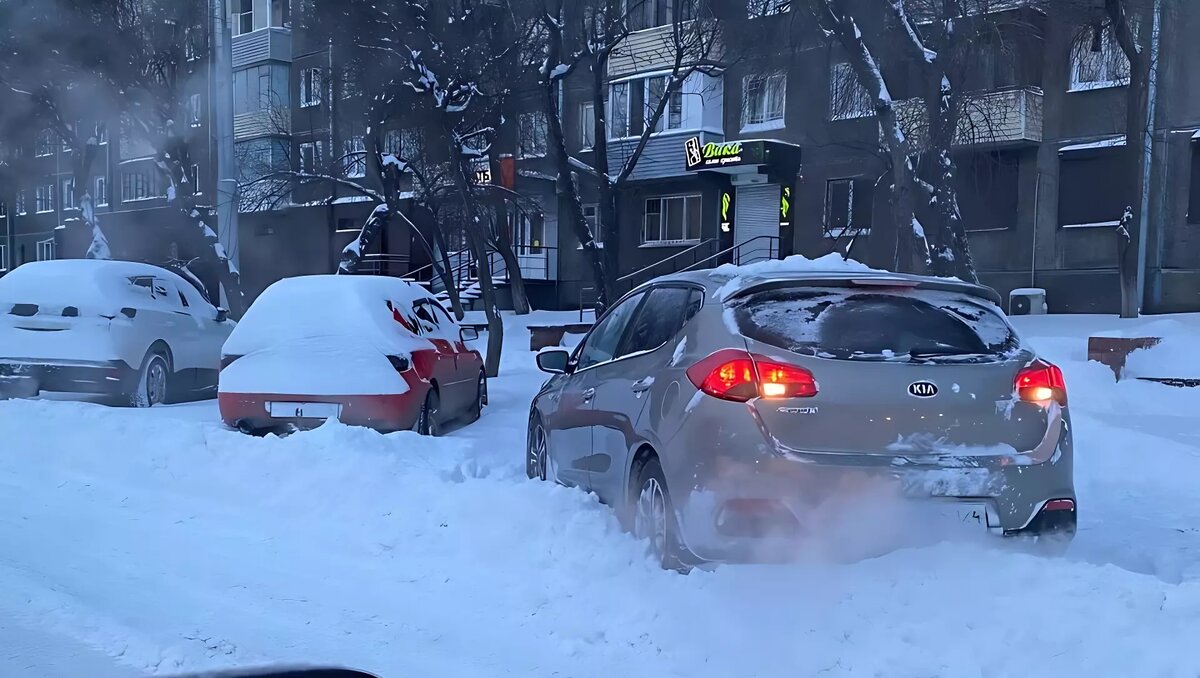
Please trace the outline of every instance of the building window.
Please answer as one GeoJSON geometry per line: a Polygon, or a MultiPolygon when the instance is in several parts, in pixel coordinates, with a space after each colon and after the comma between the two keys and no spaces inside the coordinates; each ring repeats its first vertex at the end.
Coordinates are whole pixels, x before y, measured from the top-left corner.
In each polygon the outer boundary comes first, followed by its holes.
{"type": "MultiPolygon", "coordinates": [[[[682,91],[677,89],[669,95],[669,101],[655,127],[655,132],[681,129],[683,125],[682,91]]],[[[646,78],[645,101],[646,119],[651,120],[655,111],[667,93],[667,76],[646,78]]]]}
{"type": "Polygon", "coordinates": [[[314,141],[312,142],[305,142],[300,144],[300,171],[304,173],[311,174],[317,173],[321,161],[322,151],[322,141],[314,141]]]}
{"type": "Polygon", "coordinates": [[[742,127],[744,131],[759,129],[776,129],[784,127],[786,88],[786,76],[782,74],[772,74],[768,75],[749,75],[744,80],[744,102],[742,127]]]}
{"type": "Polygon", "coordinates": [[[791,5],[791,0],[748,0],[747,3],[748,14],[749,18],[756,18],[780,14],[790,11],[791,5]]]}
{"type": "Polygon", "coordinates": [[[37,261],[46,261],[55,259],[56,248],[54,239],[52,238],[36,242],[37,248],[37,261]]]}
{"type": "Polygon", "coordinates": [[[7,245],[3,243],[0,243],[0,270],[8,270],[9,266],[7,250],[7,245]]]}
{"type": "Polygon", "coordinates": [[[699,240],[701,231],[702,215],[702,198],[698,195],[648,198],[645,203],[643,238],[643,244],[676,244],[699,240]]]}
{"type": "Polygon", "coordinates": [[[580,129],[579,140],[581,148],[585,149],[589,149],[594,146],[595,136],[595,108],[593,102],[585,102],[580,105],[580,114],[579,119],[580,129]]]}
{"type": "Polygon", "coordinates": [[[144,200],[156,197],[156,192],[150,174],[144,171],[129,170],[122,173],[122,201],[126,202],[144,200]]]}
{"type": "Polygon", "coordinates": [[[189,123],[191,127],[197,127],[201,126],[202,106],[202,95],[198,94],[193,94],[189,97],[187,111],[189,123]]]}
{"type": "Polygon", "coordinates": [[[584,219],[592,234],[593,238],[599,246],[603,244],[603,239],[600,227],[598,209],[598,205],[594,204],[587,204],[582,206],[584,219]]]}
{"type": "Polygon", "coordinates": [[[95,204],[98,206],[107,206],[109,203],[109,198],[107,182],[107,177],[95,177],[95,204]]]}
{"type": "Polygon", "coordinates": [[[824,213],[823,233],[825,237],[838,238],[844,235],[869,235],[871,224],[873,186],[868,179],[858,178],[837,178],[827,180],[824,213]]]}
{"type": "Polygon", "coordinates": [[[1087,227],[1114,227],[1119,224],[1126,207],[1133,204],[1134,191],[1132,186],[1120,180],[1124,176],[1122,155],[1125,149],[1121,146],[1065,152],[1060,157],[1059,182],[1059,222],[1064,228],[1087,227]]]}
{"type": "Polygon", "coordinates": [[[25,195],[23,190],[16,193],[15,206],[15,214],[19,216],[27,215],[27,211],[25,203],[25,195]]]}
{"type": "Polygon", "coordinates": [[[198,195],[202,193],[201,185],[199,180],[200,176],[199,164],[192,164],[189,178],[192,183],[194,194],[198,195]]]}
{"type": "Polygon", "coordinates": [[[234,35],[240,35],[252,32],[254,29],[254,11],[253,13],[254,0],[233,0],[232,4],[233,10],[233,27],[234,35]]]}
{"type": "Polygon", "coordinates": [[[521,113],[519,120],[519,156],[523,158],[538,158],[547,156],[549,131],[547,117],[543,111],[521,113]]]}
{"type": "Polygon", "coordinates": [[[958,159],[958,171],[956,175],[958,198],[964,225],[967,231],[985,231],[1009,229],[1016,226],[1018,216],[1019,153],[1010,151],[971,152],[958,159]]]}
{"type": "Polygon", "coordinates": [[[385,134],[384,143],[384,153],[393,155],[407,163],[413,163],[418,161],[422,158],[424,150],[424,135],[421,128],[405,128],[396,130],[390,130],[385,134]]]}
{"type": "Polygon", "coordinates": [[[7,217],[7,206],[4,202],[0,202],[0,218],[4,218],[7,217]]]}
{"type": "Polygon", "coordinates": [[[831,68],[830,91],[830,120],[843,120],[870,117],[873,113],[872,98],[860,81],[852,68],[848,63],[833,64],[831,68]]]}
{"type": "Polygon", "coordinates": [[[630,130],[630,115],[629,82],[614,83],[611,88],[609,117],[610,121],[610,138],[623,138],[629,136],[630,130]]]}
{"type": "Polygon", "coordinates": [[[543,218],[531,219],[523,211],[516,216],[516,230],[515,237],[516,255],[528,255],[541,254],[545,243],[545,222],[543,218]]]}
{"type": "Polygon", "coordinates": [[[1110,27],[1096,26],[1083,31],[1076,40],[1071,52],[1071,76],[1070,91],[1077,91],[1129,85],[1130,79],[1130,64],[1110,27]]]}
{"type": "Polygon", "coordinates": [[[61,181],[61,201],[63,210],[74,209],[76,206],[74,191],[74,178],[68,178],[61,181]]]}
{"type": "Polygon", "coordinates": [[[627,0],[627,8],[629,24],[632,30],[639,30],[667,25],[679,21],[687,21],[695,18],[695,0],[627,0]]]}
{"type": "Polygon", "coordinates": [[[35,139],[35,157],[43,157],[53,155],[56,144],[55,133],[51,130],[47,129],[40,132],[35,139]]]}
{"type": "Polygon", "coordinates": [[[104,145],[108,143],[107,127],[105,123],[99,122],[94,125],[93,133],[98,145],[104,145]]]}
{"type": "Polygon", "coordinates": [[[363,136],[354,136],[343,141],[343,164],[345,168],[345,173],[348,178],[360,178],[366,176],[367,158],[365,142],[363,136]]]}
{"type": "Polygon", "coordinates": [[[46,213],[54,211],[54,185],[43,185],[37,187],[35,191],[35,213],[46,213]]]}
{"type": "Polygon", "coordinates": [[[301,71],[300,76],[300,103],[301,107],[310,107],[319,106],[322,101],[321,88],[322,90],[322,73],[320,68],[306,68],[301,71]]]}

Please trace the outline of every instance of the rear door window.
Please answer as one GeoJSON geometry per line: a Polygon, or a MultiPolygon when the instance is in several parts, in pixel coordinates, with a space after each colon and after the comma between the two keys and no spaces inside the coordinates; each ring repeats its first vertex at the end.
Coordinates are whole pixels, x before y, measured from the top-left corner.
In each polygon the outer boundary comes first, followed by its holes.
{"type": "Polygon", "coordinates": [[[739,332],[746,337],[795,352],[831,358],[858,360],[910,359],[988,361],[1007,357],[1019,349],[1019,341],[998,309],[987,301],[959,293],[925,290],[879,290],[863,291],[835,288],[782,288],[755,293],[735,300],[728,309],[739,332]]]}
{"type": "Polygon", "coordinates": [[[669,341],[695,312],[691,306],[699,304],[702,296],[697,290],[681,287],[659,287],[651,290],[630,327],[625,343],[618,356],[638,352],[655,350],[669,341]]]}

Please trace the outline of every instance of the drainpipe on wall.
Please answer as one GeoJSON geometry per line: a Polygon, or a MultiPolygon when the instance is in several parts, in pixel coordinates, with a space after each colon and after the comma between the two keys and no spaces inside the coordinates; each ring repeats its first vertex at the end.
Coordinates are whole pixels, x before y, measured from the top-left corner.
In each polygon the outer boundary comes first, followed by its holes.
{"type": "MultiPolygon", "coordinates": [[[[1154,154],[1153,150],[1158,92],[1158,67],[1162,9],[1161,0],[1155,0],[1151,41],[1150,67],[1147,84],[1147,125],[1143,140],[1143,183],[1141,201],[1142,208],[1139,221],[1138,244],[1138,261],[1136,281],[1138,308],[1139,316],[1145,304],[1147,252],[1152,170],[1154,154]]],[[[1161,259],[1161,250],[1156,258],[1161,259]]]]}
{"type": "Polygon", "coordinates": [[[238,215],[239,209],[236,161],[234,150],[233,78],[231,34],[226,0],[212,0],[212,28],[214,36],[212,61],[214,72],[214,111],[216,119],[217,143],[217,191],[218,239],[225,248],[229,258],[235,267],[239,264],[239,250],[238,215]]]}

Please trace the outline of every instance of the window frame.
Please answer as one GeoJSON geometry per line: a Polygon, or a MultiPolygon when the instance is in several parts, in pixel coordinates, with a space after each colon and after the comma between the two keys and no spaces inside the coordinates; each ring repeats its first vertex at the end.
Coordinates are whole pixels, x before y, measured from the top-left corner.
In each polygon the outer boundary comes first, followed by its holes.
{"type": "Polygon", "coordinates": [[[701,286],[685,283],[674,282],[655,285],[646,289],[644,297],[636,310],[632,319],[626,327],[617,351],[619,355],[610,362],[614,362],[626,357],[648,354],[660,350],[669,343],[704,306],[705,293],[701,286]],[[652,301],[655,293],[665,290],[681,290],[687,292],[688,299],[680,316],[678,324],[669,336],[661,342],[651,347],[635,349],[629,345],[632,339],[631,332],[647,309],[647,305],[652,301]],[[688,305],[690,307],[692,295],[697,295],[701,304],[691,316],[687,315],[688,305]]]}
{"type": "MultiPolygon", "coordinates": [[[[1131,66],[1119,44],[1111,26],[1102,26],[1101,51],[1097,53],[1091,51],[1091,44],[1094,39],[1094,34],[1090,37],[1086,32],[1078,36],[1071,46],[1069,53],[1069,77],[1068,92],[1078,92],[1129,86],[1131,79],[1131,66]],[[1080,72],[1085,65],[1084,54],[1099,54],[1098,59],[1100,67],[1104,72],[1104,77],[1096,80],[1080,80],[1080,72]],[[1124,75],[1114,78],[1110,70],[1114,66],[1113,57],[1118,57],[1123,65],[1124,75]]],[[[1131,17],[1131,27],[1136,37],[1139,27],[1135,17],[1131,17]]]]}
{"type": "Polygon", "coordinates": [[[34,157],[52,157],[55,153],[55,135],[53,130],[47,128],[41,131],[35,139],[34,150],[34,157]]]}
{"type": "Polygon", "coordinates": [[[659,196],[651,196],[644,199],[642,225],[640,236],[640,247],[668,247],[688,245],[697,243],[702,239],[703,225],[703,195],[699,193],[682,193],[659,196]],[[681,239],[665,239],[661,237],[665,232],[666,226],[664,222],[663,215],[667,214],[666,202],[672,200],[681,200],[683,204],[683,220],[684,236],[688,235],[689,215],[688,204],[693,198],[697,201],[699,215],[696,224],[697,232],[694,237],[685,237],[681,239]],[[647,239],[648,230],[647,225],[650,204],[656,200],[659,204],[659,212],[658,239],[647,239]]]}
{"type": "Polygon", "coordinates": [[[747,0],[747,18],[752,19],[761,18],[783,14],[791,11],[792,0],[747,0]]]}
{"type": "Polygon", "coordinates": [[[750,74],[743,77],[743,99],[741,128],[743,132],[781,129],[785,127],[787,107],[787,77],[785,72],[775,71],[775,72],[750,74]],[[760,120],[754,120],[751,111],[751,88],[757,83],[761,83],[761,99],[760,104],[762,116],[760,120]],[[777,117],[770,117],[771,87],[772,82],[781,84],[781,90],[779,94],[780,106],[777,117]]]}
{"type": "Polygon", "coordinates": [[[859,79],[851,64],[843,62],[830,64],[829,93],[829,119],[833,121],[856,120],[873,117],[874,113],[873,103],[869,92],[859,79]],[[838,94],[845,91],[848,86],[852,90],[847,94],[838,94]],[[863,108],[856,108],[855,104],[861,104],[863,108]],[[849,78],[853,85],[846,82],[849,78]],[[839,105],[844,104],[844,111],[839,105]],[[856,101],[861,97],[862,101],[856,101]]]}
{"type": "Polygon", "coordinates": [[[253,0],[236,0],[240,5],[241,12],[238,12],[239,7],[235,6],[231,12],[232,16],[231,27],[233,31],[233,36],[245,35],[254,31],[254,4],[253,0]],[[246,29],[244,23],[248,18],[249,22],[249,29],[246,29]]]}
{"type": "Polygon", "coordinates": [[[61,178],[59,186],[61,206],[63,210],[76,209],[74,194],[74,177],[61,178]]]}
{"type": "Polygon", "coordinates": [[[598,361],[582,367],[578,367],[584,353],[596,334],[615,314],[618,310],[632,303],[632,310],[620,332],[613,350],[614,354],[618,353],[625,341],[625,336],[633,319],[636,318],[641,306],[645,301],[651,288],[634,291],[616,303],[602,316],[597,320],[591,329],[579,344],[572,356],[568,364],[572,375],[581,373],[599,366],[609,364],[626,356],[615,355],[606,360],[598,361]]]}
{"type": "Polygon", "coordinates": [[[318,107],[323,103],[322,91],[323,85],[323,73],[320,67],[308,67],[300,70],[299,77],[299,97],[300,109],[318,107]]]}
{"type": "Polygon", "coordinates": [[[105,207],[109,205],[108,188],[107,176],[98,176],[94,178],[93,185],[94,192],[93,201],[95,207],[105,207]]]}
{"type": "Polygon", "coordinates": [[[670,74],[646,76],[642,80],[643,86],[644,118],[647,123],[650,121],[658,104],[657,100],[652,101],[652,82],[662,80],[662,98],[668,98],[669,102],[662,115],[656,123],[652,135],[675,132],[684,129],[683,92],[681,87],[670,93],[666,91],[668,86],[670,74]],[[677,125],[671,127],[671,120],[677,106],[679,116],[677,125]]]}
{"type": "Polygon", "coordinates": [[[539,110],[522,112],[518,117],[518,159],[534,159],[547,157],[549,153],[549,123],[545,112],[539,110]]]}
{"type": "Polygon", "coordinates": [[[609,139],[617,140],[630,138],[632,127],[632,89],[631,83],[635,81],[626,80],[610,84],[608,105],[609,113],[609,121],[607,127],[609,139]],[[622,110],[617,110],[617,93],[618,89],[624,90],[623,105],[622,110]],[[623,134],[616,134],[616,124],[619,120],[623,122],[623,134]]]}
{"type": "Polygon", "coordinates": [[[35,187],[35,214],[45,214],[55,212],[54,192],[55,194],[55,184],[45,184],[35,187]]]}
{"type": "Polygon", "coordinates": [[[362,135],[355,135],[343,140],[343,160],[345,169],[344,174],[346,178],[365,178],[367,170],[367,157],[365,139],[362,135]]]}
{"type": "Polygon", "coordinates": [[[579,136],[579,140],[581,150],[589,150],[595,147],[595,103],[592,101],[584,101],[579,106],[579,117],[580,123],[579,136]]]}
{"type": "Polygon", "coordinates": [[[38,261],[48,261],[56,259],[56,240],[52,237],[47,239],[41,240],[36,242],[36,253],[38,261]],[[48,257],[43,255],[48,253],[48,257]]]}
{"type": "Polygon", "coordinates": [[[300,142],[298,146],[298,170],[303,174],[316,174],[320,168],[321,158],[323,150],[323,145],[321,140],[311,140],[313,141],[300,142]],[[310,149],[312,154],[311,161],[311,166],[306,169],[306,163],[304,155],[306,149],[310,149]]]}

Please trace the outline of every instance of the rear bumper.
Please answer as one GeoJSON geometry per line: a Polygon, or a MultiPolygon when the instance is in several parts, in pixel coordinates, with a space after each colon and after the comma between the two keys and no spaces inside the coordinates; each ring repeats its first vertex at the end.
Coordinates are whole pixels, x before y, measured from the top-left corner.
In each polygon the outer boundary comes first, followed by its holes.
{"type": "Polygon", "coordinates": [[[218,404],[222,420],[229,426],[251,432],[275,431],[288,428],[311,429],[324,423],[326,419],[271,416],[271,403],[333,403],[341,406],[338,420],[347,425],[367,427],[386,432],[413,429],[425,398],[425,391],[415,389],[402,394],[333,396],[315,396],[282,394],[218,393],[218,404]]]}
{"type": "Polygon", "coordinates": [[[12,397],[33,397],[42,392],[66,392],[117,395],[133,391],[138,377],[138,370],[121,361],[43,361],[0,358],[0,395],[12,397]]]}
{"type": "Polygon", "coordinates": [[[828,548],[836,553],[844,546],[891,548],[944,539],[971,538],[976,534],[997,537],[1033,536],[1051,532],[1070,539],[1075,525],[1072,442],[1067,419],[1046,462],[1019,464],[1007,458],[961,459],[937,465],[882,455],[782,454],[749,418],[724,412],[697,426],[684,426],[661,456],[684,543],[696,556],[709,561],[769,561],[790,559],[828,548]],[[977,528],[954,524],[960,509],[978,508],[982,517],[977,528]],[[1043,511],[1048,500],[1071,499],[1072,510],[1043,511]]]}

